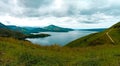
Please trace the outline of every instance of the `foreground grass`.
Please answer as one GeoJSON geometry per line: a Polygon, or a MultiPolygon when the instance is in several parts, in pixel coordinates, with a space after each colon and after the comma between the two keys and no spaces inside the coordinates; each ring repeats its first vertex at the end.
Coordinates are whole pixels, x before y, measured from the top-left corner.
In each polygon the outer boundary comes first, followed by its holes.
{"type": "Polygon", "coordinates": [[[0,38],[0,66],[120,66],[120,45],[116,45],[108,44],[98,46],[90,47],[75,48],[61,47],[56,45],[50,46],[42,46],[31,44],[30,42],[26,41],[21,41],[10,38],[0,38]]]}

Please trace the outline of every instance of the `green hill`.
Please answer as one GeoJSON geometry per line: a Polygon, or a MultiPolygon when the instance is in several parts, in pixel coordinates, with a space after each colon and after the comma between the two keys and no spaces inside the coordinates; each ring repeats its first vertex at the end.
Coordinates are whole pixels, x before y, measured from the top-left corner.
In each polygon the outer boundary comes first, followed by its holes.
{"type": "Polygon", "coordinates": [[[73,29],[67,28],[63,28],[58,26],[52,25],[50,25],[43,28],[44,29],[45,29],[52,32],[64,32],[73,31],[73,29]]]}
{"type": "Polygon", "coordinates": [[[56,45],[50,46],[41,46],[33,44],[27,41],[22,41],[11,38],[6,38],[0,37],[0,66],[119,66],[120,58],[120,45],[118,45],[114,46],[109,44],[110,45],[105,45],[95,46],[80,48],[74,47],[76,48],[64,47],[60,47],[56,45]]]}
{"type": "MultiPolygon", "coordinates": [[[[81,41],[84,40],[86,41],[86,43],[84,42],[83,43],[85,43],[86,45],[85,46],[88,46],[88,47],[81,47],[80,49],[79,47],[75,47],[75,45],[74,45],[74,48],[71,48],[71,47],[61,47],[57,45],[52,45],[52,46],[40,46],[40,45],[33,44],[27,41],[18,40],[13,38],[9,38],[9,37],[0,37],[0,66],[120,66],[120,44],[119,44],[119,39],[120,37],[119,36],[120,33],[119,33],[120,31],[119,30],[120,27],[119,27],[120,23],[119,23],[110,28],[109,29],[99,33],[96,33],[96,34],[91,34],[91,35],[82,38],[81,41]],[[89,39],[89,42],[91,41],[92,42],[92,40],[96,40],[96,41],[93,42],[98,43],[101,45],[93,44],[93,45],[96,45],[96,46],[89,46],[89,44],[87,44],[88,43],[88,40],[86,40],[87,37],[89,39]],[[106,32],[109,32],[108,34],[113,38],[115,43],[114,43],[110,39],[109,40],[107,35],[105,36],[106,32]],[[102,41],[103,42],[103,44],[99,42],[99,40],[104,40],[102,41]],[[94,37],[90,40],[91,36],[94,37]],[[103,38],[103,39],[99,39],[99,38],[103,38]],[[97,42],[97,39],[99,39],[97,42]],[[106,42],[105,44],[104,42],[106,42]]],[[[76,46],[84,46],[84,45],[81,45],[81,44],[76,46]]]]}
{"type": "Polygon", "coordinates": [[[118,22],[118,23],[114,25],[108,29],[98,33],[91,34],[87,36],[83,37],[73,41],[66,45],[66,46],[73,47],[79,47],[92,46],[100,45],[107,44],[114,44],[112,45],[120,44],[120,22],[118,22]]]}
{"type": "Polygon", "coordinates": [[[23,33],[24,34],[30,34],[30,30],[29,30],[25,28],[12,25],[7,25],[7,27],[11,30],[23,33]]]}
{"type": "Polygon", "coordinates": [[[20,32],[24,34],[36,33],[43,32],[64,32],[73,31],[73,29],[68,28],[64,28],[53,25],[50,25],[42,28],[40,27],[22,27],[11,25],[7,25],[7,28],[11,30],[20,32]]]}
{"type": "Polygon", "coordinates": [[[49,34],[36,34],[38,35],[31,34],[29,33],[33,33],[35,28],[29,27],[24,28],[26,27],[23,28],[23,27],[12,26],[8,25],[10,26],[3,25],[5,24],[0,23],[0,37],[11,37],[16,39],[25,40],[25,38],[42,38],[50,36],[49,34]]]}
{"type": "Polygon", "coordinates": [[[42,29],[44,28],[36,27],[21,27],[12,25],[8,25],[7,27],[12,30],[20,32],[24,34],[27,34],[36,33],[48,31],[49,30],[42,29]]]}
{"type": "Polygon", "coordinates": [[[20,32],[11,30],[5,25],[1,23],[0,24],[0,37],[12,37],[18,39],[22,39],[22,38],[26,36],[20,32]]]}
{"type": "Polygon", "coordinates": [[[7,28],[7,26],[6,26],[0,22],[0,28],[7,28]]]}

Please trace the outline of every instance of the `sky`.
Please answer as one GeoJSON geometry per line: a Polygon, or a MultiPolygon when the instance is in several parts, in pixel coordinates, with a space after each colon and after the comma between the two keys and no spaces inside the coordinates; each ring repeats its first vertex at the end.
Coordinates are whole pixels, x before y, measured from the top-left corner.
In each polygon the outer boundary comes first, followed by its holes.
{"type": "Polygon", "coordinates": [[[120,21],[120,0],[0,0],[0,22],[1,22],[7,25],[27,26],[42,27],[53,24],[54,25],[60,26],[63,27],[79,29],[92,28],[107,28],[120,21]]]}

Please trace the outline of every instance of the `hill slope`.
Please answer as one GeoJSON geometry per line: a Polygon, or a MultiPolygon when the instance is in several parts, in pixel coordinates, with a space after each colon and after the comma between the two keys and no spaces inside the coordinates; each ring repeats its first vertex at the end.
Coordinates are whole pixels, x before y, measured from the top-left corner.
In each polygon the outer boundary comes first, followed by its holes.
{"type": "Polygon", "coordinates": [[[0,37],[12,37],[18,39],[22,39],[22,38],[26,36],[20,32],[11,30],[5,25],[1,23],[0,24],[0,37]]]}
{"type": "Polygon", "coordinates": [[[11,30],[23,33],[24,34],[29,34],[30,32],[31,31],[25,28],[12,25],[7,25],[7,27],[11,30]]]}
{"type": "Polygon", "coordinates": [[[22,27],[11,25],[7,25],[7,29],[8,28],[11,30],[17,31],[25,34],[35,33],[44,32],[49,32],[47,31],[52,32],[66,32],[74,30],[69,28],[64,28],[53,25],[50,25],[42,28],[38,27],[22,27]]]}
{"type": "Polygon", "coordinates": [[[41,29],[43,28],[33,27],[22,27],[11,25],[7,25],[7,27],[11,30],[17,31],[22,33],[25,34],[35,33],[42,32],[43,30],[43,32],[47,30],[41,29]]]}
{"type": "Polygon", "coordinates": [[[115,45],[116,44],[120,44],[120,22],[114,25],[108,29],[98,33],[91,34],[87,36],[83,37],[71,42],[65,46],[73,47],[77,47],[90,46],[100,45],[107,44],[111,44],[115,45]]]}
{"type": "Polygon", "coordinates": [[[31,43],[26,41],[22,41],[11,38],[6,38],[0,37],[0,66],[119,66],[120,50],[120,45],[112,46],[114,45],[106,45],[96,46],[81,48],[76,48],[60,47],[55,45],[53,46],[47,46],[45,47],[37,45],[31,43]]]}
{"type": "Polygon", "coordinates": [[[45,29],[49,31],[56,32],[65,32],[72,31],[74,29],[67,28],[63,28],[58,26],[52,25],[50,25],[43,28],[44,29],[45,29]]]}
{"type": "MultiPolygon", "coordinates": [[[[115,25],[109,29],[104,31],[100,33],[94,34],[92,34],[86,37],[82,37],[85,39],[88,38],[90,42],[91,41],[96,39],[97,38],[104,37],[108,38],[107,33],[108,32],[109,32],[108,35],[114,39],[115,43],[114,43],[109,39],[107,39],[107,43],[111,43],[110,44],[106,44],[98,46],[93,46],[77,48],[77,47],[72,48],[68,47],[61,47],[56,45],[50,46],[41,46],[33,44],[27,41],[23,41],[11,38],[0,37],[0,66],[120,66],[120,47],[119,40],[117,42],[117,39],[119,39],[119,25],[115,25]],[[91,36],[95,37],[93,38],[90,41],[91,36]],[[112,44],[119,44],[113,46],[112,44]],[[111,28],[115,28],[113,29],[111,31],[111,28]],[[105,35],[106,33],[106,37],[105,35]],[[113,36],[114,34],[114,38],[113,36]]],[[[83,40],[82,38],[81,41],[83,40]]],[[[102,38],[101,40],[103,40],[102,38]]],[[[87,41],[86,39],[85,41],[87,41]]],[[[86,45],[88,45],[87,43],[86,45]]]]}
{"type": "Polygon", "coordinates": [[[7,26],[6,26],[0,22],[0,28],[7,28],[7,26]]]}

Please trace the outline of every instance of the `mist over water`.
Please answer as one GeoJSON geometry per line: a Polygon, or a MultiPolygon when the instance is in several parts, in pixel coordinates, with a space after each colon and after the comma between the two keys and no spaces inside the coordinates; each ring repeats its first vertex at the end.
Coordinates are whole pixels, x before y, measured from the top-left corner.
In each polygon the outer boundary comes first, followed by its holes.
{"type": "Polygon", "coordinates": [[[79,38],[87,35],[93,33],[94,33],[98,31],[71,31],[69,32],[39,32],[41,33],[50,34],[51,36],[43,38],[29,38],[25,39],[28,40],[32,42],[33,43],[45,46],[48,45],[52,45],[57,44],[61,46],[63,46],[70,42],[79,38]]]}

